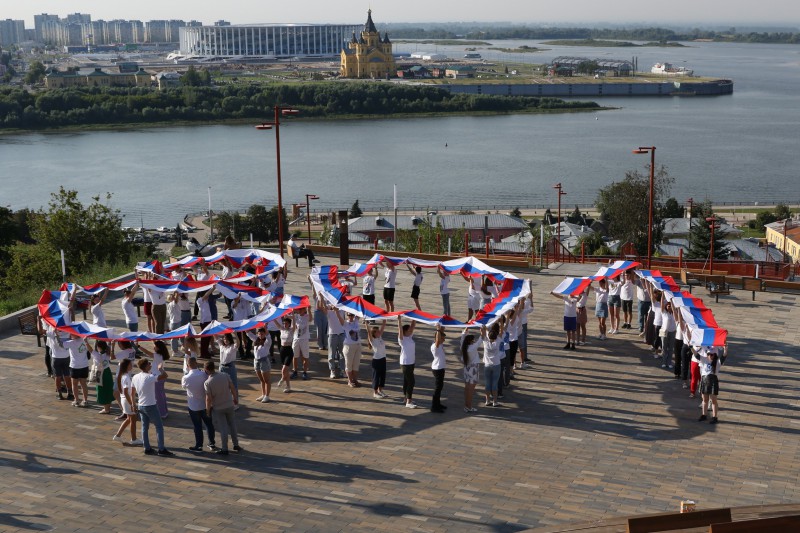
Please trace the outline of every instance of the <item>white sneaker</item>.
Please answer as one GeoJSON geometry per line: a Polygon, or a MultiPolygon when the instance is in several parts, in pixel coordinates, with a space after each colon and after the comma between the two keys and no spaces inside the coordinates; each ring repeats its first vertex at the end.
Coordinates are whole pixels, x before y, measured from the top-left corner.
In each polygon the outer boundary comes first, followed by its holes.
{"type": "Polygon", "coordinates": [[[522,369],[529,369],[530,367],[530,365],[526,362],[524,363],[522,363],[520,367],[522,369]]]}
{"type": "Polygon", "coordinates": [[[139,446],[143,445],[143,441],[140,439],[134,439],[136,440],[131,440],[128,444],[132,446],[139,446]]]}
{"type": "Polygon", "coordinates": [[[261,400],[260,399],[261,403],[268,403],[270,402],[270,398],[267,396],[263,396],[261,400]]]}
{"type": "Polygon", "coordinates": [[[383,397],[380,393],[374,392],[373,394],[373,398],[378,399],[383,398],[383,397]]]}
{"type": "Polygon", "coordinates": [[[112,441],[119,442],[123,442],[123,439],[119,436],[115,435],[112,437],[112,441]]]}
{"type": "Polygon", "coordinates": [[[256,401],[259,402],[263,400],[264,396],[260,396],[256,398],[256,401]]]}
{"type": "Polygon", "coordinates": [[[412,403],[406,403],[405,406],[407,408],[413,409],[417,409],[418,407],[416,403],[410,402],[412,403]]]}
{"type": "Polygon", "coordinates": [[[335,372],[331,370],[329,378],[331,379],[335,379],[337,377],[335,372]]]}
{"type": "Polygon", "coordinates": [[[488,401],[485,401],[484,405],[485,407],[489,407],[492,406],[492,402],[487,400],[488,401]]]}
{"type": "Polygon", "coordinates": [[[290,393],[291,391],[292,390],[288,387],[287,387],[282,391],[285,393],[290,393]]]}
{"type": "Polygon", "coordinates": [[[234,411],[238,411],[240,407],[240,405],[239,404],[235,404],[234,407],[234,411]]]}
{"type": "Polygon", "coordinates": [[[283,378],[280,378],[277,384],[278,388],[279,387],[284,383],[283,378]]]}

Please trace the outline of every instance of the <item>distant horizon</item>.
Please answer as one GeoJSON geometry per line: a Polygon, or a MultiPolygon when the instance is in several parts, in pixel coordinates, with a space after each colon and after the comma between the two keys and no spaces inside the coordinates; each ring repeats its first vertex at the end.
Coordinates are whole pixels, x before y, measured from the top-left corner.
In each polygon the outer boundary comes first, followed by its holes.
{"type": "Polygon", "coordinates": [[[234,24],[250,24],[269,23],[350,24],[363,23],[368,9],[372,7],[375,24],[498,24],[595,27],[614,26],[653,26],[669,28],[752,27],[800,30],[800,5],[782,0],[763,0],[758,3],[741,0],[707,0],[698,3],[692,0],[674,0],[667,11],[658,14],[654,21],[651,10],[643,8],[640,2],[632,0],[616,0],[611,6],[588,0],[574,0],[567,11],[559,6],[516,0],[496,0],[491,3],[470,1],[440,0],[435,3],[418,0],[407,0],[401,4],[394,2],[341,0],[335,4],[325,0],[307,0],[275,9],[273,3],[248,1],[225,5],[212,4],[202,5],[186,0],[161,1],[143,0],[128,4],[113,4],[98,0],[30,0],[24,3],[10,3],[0,10],[0,19],[25,20],[25,28],[32,29],[34,15],[46,13],[64,18],[71,13],[90,14],[93,20],[160,20],[164,19],[197,20],[208,26],[221,19],[234,24]],[[582,21],[569,16],[579,12],[582,21]]]}

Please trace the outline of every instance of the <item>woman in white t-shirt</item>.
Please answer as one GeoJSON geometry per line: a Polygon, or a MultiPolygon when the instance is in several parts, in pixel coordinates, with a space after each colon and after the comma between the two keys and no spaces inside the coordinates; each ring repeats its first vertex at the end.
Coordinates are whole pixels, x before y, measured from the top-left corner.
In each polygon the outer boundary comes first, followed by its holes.
{"type": "Polygon", "coordinates": [[[410,273],[414,275],[414,279],[411,293],[411,297],[415,304],[417,310],[421,310],[419,301],[419,297],[423,280],[422,268],[420,266],[416,266],[412,267],[408,262],[406,265],[410,273]]]}
{"type": "Polygon", "coordinates": [[[100,327],[107,327],[105,315],[102,306],[108,293],[108,289],[102,291],[102,293],[98,293],[91,296],[90,304],[90,308],[93,319],[93,324],[100,327]]]}
{"type": "Polygon", "coordinates": [[[371,304],[375,305],[375,281],[377,274],[377,268],[372,266],[363,277],[362,282],[362,298],[371,304]]]}
{"type": "Polygon", "coordinates": [[[128,330],[132,332],[138,332],[138,317],[136,309],[132,302],[139,287],[138,280],[133,286],[123,290],[123,295],[121,299],[121,306],[122,310],[128,330]]]}
{"type": "Polygon", "coordinates": [[[440,264],[437,270],[440,280],[440,285],[439,289],[443,307],[443,315],[451,316],[449,284],[450,280],[450,275],[440,264]]]}
{"type": "Polygon", "coordinates": [[[360,335],[360,324],[355,315],[348,313],[346,320],[342,324],[344,331],[344,340],[343,353],[345,361],[345,370],[348,377],[348,385],[354,388],[362,386],[358,380],[358,371],[360,363],[362,349],[360,335]]]}
{"type": "Polygon", "coordinates": [[[386,323],[385,321],[379,326],[374,325],[370,328],[368,336],[368,342],[373,352],[371,364],[372,370],[372,385],[374,398],[385,398],[386,395],[383,390],[385,386],[386,374],[386,355],[385,342],[383,338],[386,323]]]}
{"type": "Polygon", "coordinates": [[[271,365],[270,356],[271,340],[263,326],[257,329],[255,335],[252,331],[247,331],[246,334],[253,344],[254,358],[254,368],[260,383],[261,389],[261,395],[255,400],[264,403],[270,403],[269,397],[271,390],[271,365]]]}
{"type": "Polygon", "coordinates": [[[672,304],[664,299],[662,306],[662,323],[660,332],[660,336],[662,341],[662,368],[669,369],[673,369],[673,361],[675,344],[676,330],[676,322],[674,318],[672,304]]]}
{"type": "Polygon", "coordinates": [[[606,324],[606,319],[609,313],[608,306],[608,283],[604,278],[598,281],[598,287],[593,287],[596,299],[595,310],[595,315],[598,319],[599,334],[598,339],[603,340],[607,339],[606,334],[607,329],[606,324]]]}
{"type": "Polygon", "coordinates": [[[474,392],[477,386],[479,379],[479,366],[480,362],[478,337],[472,334],[468,334],[469,329],[465,328],[462,333],[461,338],[461,357],[464,367],[463,374],[465,386],[464,393],[464,413],[470,413],[477,412],[477,408],[473,408],[473,402],[474,392]]]}
{"type": "Polygon", "coordinates": [[[109,346],[104,340],[97,340],[93,349],[90,353],[91,357],[99,375],[98,381],[96,385],[96,403],[103,407],[99,412],[103,414],[111,414],[110,405],[114,400],[114,379],[110,367],[109,346]]]}
{"type": "Polygon", "coordinates": [[[399,363],[401,367],[403,378],[403,392],[405,400],[405,407],[415,409],[418,407],[412,400],[415,383],[414,369],[415,365],[415,342],[413,338],[413,334],[416,323],[412,321],[408,324],[403,324],[401,316],[398,316],[398,343],[400,347],[400,354],[399,363]]]}
{"type": "MultiPolygon", "coordinates": [[[[170,331],[177,329],[181,326],[181,312],[179,304],[179,293],[176,291],[169,291],[166,295],[167,304],[166,305],[166,313],[169,326],[168,327],[170,331]]],[[[171,340],[171,345],[173,353],[177,352],[179,348],[179,340],[177,337],[171,340]]]]}
{"type": "Polygon", "coordinates": [[[133,406],[131,394],[132,378],[133,360],[125,358],[120,361],[118,374],[116,378],[116,382],[117,390],[120,391],[120,402],[124,419],[118,429],[112,440],[118,442],[124,442],[121,436],[126,428],[130,428],[131,439],[127,445],[136,446],[141,445],[142,441],[137,438],[136,434],[137,418],[133,406]]]}
{"type": "Polygon", "coordinates": [[[586,345],[586,333],[587,331],[586,326],[588,322],[588,314],[586,306],[588,301],[589,291],[590,287],[588,285],[585,290],[579,295],[576,305],[577,331],[577,345],[586,345]]]}
{"type": "Polygon", "coordinates": [[[499,381],[501,378],[501,360],[502,340],[504,332],[499,320],[493,324],[491,328],[487,330],[486,326],[481,325],[481,338],[483,342],[483,356],[485,379],[485,407],[493,406],[496,407],[501,404],[497,401],[499,381]]]}

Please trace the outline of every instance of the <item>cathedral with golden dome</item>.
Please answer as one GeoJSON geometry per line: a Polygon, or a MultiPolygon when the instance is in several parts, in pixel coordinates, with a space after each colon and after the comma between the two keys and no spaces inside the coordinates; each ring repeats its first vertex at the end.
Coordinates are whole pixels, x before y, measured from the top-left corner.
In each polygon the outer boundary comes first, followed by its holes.
{"type": "Polygon", "coordinates": [[[382,39],[372,19],[370,8],[364,28],[359,38],[354,33],[346,48],[341,50],[341,58],[340,77],[345,78],[379,79],[395,76],[396,68],[392,50],[392,46],[387,33],[382,39]]]}

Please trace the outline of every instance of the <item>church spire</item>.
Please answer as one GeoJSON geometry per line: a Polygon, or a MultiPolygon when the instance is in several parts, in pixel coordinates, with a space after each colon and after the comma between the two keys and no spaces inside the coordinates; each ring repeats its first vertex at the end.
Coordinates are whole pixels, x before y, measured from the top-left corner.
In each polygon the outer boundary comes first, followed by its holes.
{"type": "Polygon", "coordinates": [[[364,27],[364,31],[368,33],[377,33],[377,30],[371,16],[371,9],[369,9],[368,12],[368,17],[364,27]]]}

